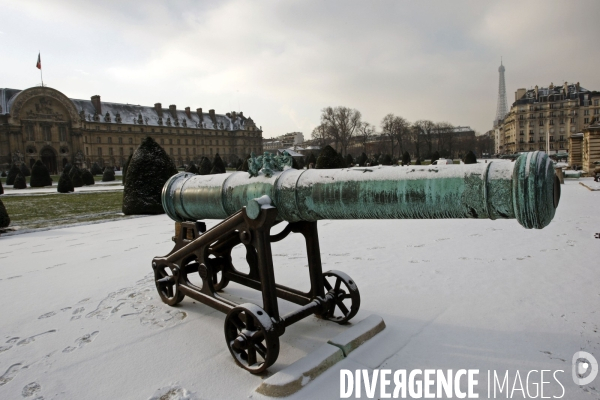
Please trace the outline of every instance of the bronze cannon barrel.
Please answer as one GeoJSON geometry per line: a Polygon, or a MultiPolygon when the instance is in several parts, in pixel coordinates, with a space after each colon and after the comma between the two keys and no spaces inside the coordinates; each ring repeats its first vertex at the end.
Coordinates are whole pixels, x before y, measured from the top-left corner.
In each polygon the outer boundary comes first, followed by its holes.
{"type": "Polygon", "coordinates": [[[325,219],[428,219],[457,218],[516,219],[523,227],[540,229],[548,225],[554,216],[560,197],[560,186],[550,159],[542,152],[531,152],[520,155],[515,162],[499,160],[467,165],[411,166],[382,166],[358,168],[332,169],[285,170],[268,177],[261,174],[252,178],[246,171],[212,175],[178,174],[170,178],[162,190],[162,204],[167,214],[176,221],[208,219],[224,219],[238,211],[254,199],[267,195],[278,211],[279,218],[286,221],[313,221],[325,219]]]}

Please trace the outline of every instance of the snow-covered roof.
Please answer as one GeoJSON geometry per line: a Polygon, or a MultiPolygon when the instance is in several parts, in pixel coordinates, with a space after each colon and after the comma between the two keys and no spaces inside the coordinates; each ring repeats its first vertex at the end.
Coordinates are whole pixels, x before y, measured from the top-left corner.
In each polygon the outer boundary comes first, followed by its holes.
{"type": "MultiPolygon", "coordinates": [[[[241,116],[238,114],[235,119],[226,115],[203,113],[201,118],[195,110],[188,116],[185,110],[176,110],[173,117],[170,109],[161,108],[162,112],[162,117],[159,115],[158,110],[153,107],[127,104],[102,102],[101,107],[102,115],[99,115],[99,121],[94,122],[107,123],[115,123],[118,114],[124,124],[138,124],[168,128],[171,127],[182,127],[230,130],[243,130],[253,123],[251,119],[241,116]],[[107,113],[110,118],[105,120],[107,113]]],[[[79,112],[83,111],[85,115],[85,119],[90,122],[94,121],[95,108],[91,100],[71,99],[75,106],[79,112]]]]}
{"type": "Polygon", "coordinates": [[[303,157],[303,155],[297,152],[292,149],[278,149],[279,154],[280,153],[287,152],[290,156],[295,157],[303,157]]]}

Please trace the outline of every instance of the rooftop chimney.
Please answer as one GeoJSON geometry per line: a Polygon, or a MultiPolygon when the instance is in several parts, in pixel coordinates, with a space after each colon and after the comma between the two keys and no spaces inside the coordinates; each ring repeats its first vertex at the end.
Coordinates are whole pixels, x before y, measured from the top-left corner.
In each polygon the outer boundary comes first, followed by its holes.
{"type": "Polygon", "coordinates": [[[160,118],[164,117],[163,116],[162,108],[162,104],[160,103],[155,103],[154,106],[155,110],[160,118]]]}
{"type": "Polygon", "coordinates": [[[186,116],[189,118],[187,119],[191,119],[191,114],[190,107],[186,107],[185,110],[186,116]]]}
{"type": "Polygon", "coordinates": [[[102,114],[101,108],[101,104],[100,95],[95,95],[91,97],[91,101],[94,107],[97,114],[102,114]]]}
{"type": "Polygon", "coordinates": [[[244,116],[242,111],[240,111],[239,114],[239,116],[243,118],[244,116]]]}
{"type": "Polygon", "coordinates": [[[173,118],[176,118],[176,105],[169,105],[169,110],[173,118]]]}
{"type": "Polygon", "coordinates": [[[202,108],[197,108],[196,111],[198,115],[200,118],[201,119],[202,119],[202,115],[203,113],[202,108]]]}

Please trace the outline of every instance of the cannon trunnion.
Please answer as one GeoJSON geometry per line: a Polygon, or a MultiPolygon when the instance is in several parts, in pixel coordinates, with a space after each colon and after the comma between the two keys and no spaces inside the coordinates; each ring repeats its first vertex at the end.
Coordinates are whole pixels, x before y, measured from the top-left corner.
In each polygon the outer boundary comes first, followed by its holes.
{"type": "Polygon", "coordinates": [[[276,361],[279,353],[279,338],[288,326],[310,315],[344,324],[357,314],[360,306],[360,294],[355,282],[341,271],[322,272],[317,226],[319,219],[428,218],[513,218],[526,228],[543,228],[552,220],[560,197],[560,186],[549,159],[543,152],[522,154],[515,162],[499,161],[469,165],[353,168],[336,170],[288,170],[268,176],[251,177],[245,172],[202,176],[184,173],[173,176],[164,186],[162,196],[163,207],[169,216],[176,221],[175,247],[167,256],[154,258],[152,264],[157,290],[164,303],[174,306],[188,296],[226,314],[224,330],[226,343],[236,363],[252,373],[261,373],[276,361]],[[305,240],[311,290],[304,292],[275,283],[271,244],[287,237],[291,233],[301,234],[305,240]],[[263,307],[250,303],[238,304],[219,295],[231,281],[261,291],[263,307]],[[240,244],[245,247],[249,273],[240,272],[232,263],[231,250],[240,244]],[[277,302],[279,298],[298,304],[298,309],[286,315],[280,315],[277,302]],[[224,219],[208,231],[201,219],[224,219]],[[285,220],[288,224],[279,234],[271,235],[271,228],[285,220]],[[198,273],[203,283],[196,285],[187,277],[198,273]]]}

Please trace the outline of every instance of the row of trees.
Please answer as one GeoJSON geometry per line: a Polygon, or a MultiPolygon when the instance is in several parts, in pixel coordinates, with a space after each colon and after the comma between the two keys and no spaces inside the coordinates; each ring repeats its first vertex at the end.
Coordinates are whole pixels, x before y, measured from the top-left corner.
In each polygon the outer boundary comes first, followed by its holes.
{"type": "Polygon", "coordinates": [[[381,154],[389,154],[394,159],[399,159],[406,151],[416,159],[430,159],[436,151],[443,157],[461,158],[471,150],[480,155],[493,152],[493,141],[489,136],[460,135],[452,124],[445,122],[435,122],[428,120],[419,120],[412,123],[402,117],[389,113],[381,120],[379,133],[374,125],[363,121],[360,111],[346,107],[327,107],[322,110],[321,123],[312,131],[312,139],[321,147],[330,144],[344,156],[350,154],[357,157],[362,151],[369,155],[381,154]]]}

